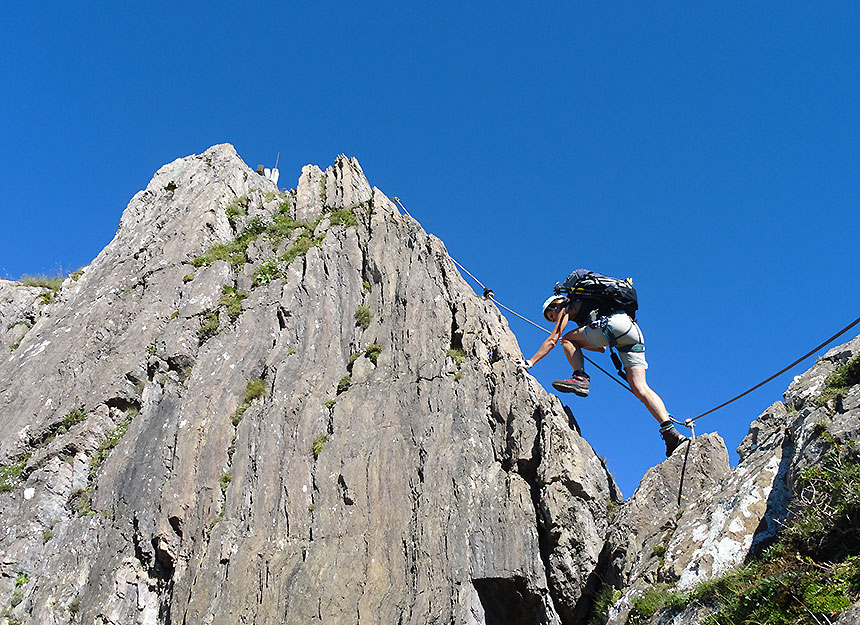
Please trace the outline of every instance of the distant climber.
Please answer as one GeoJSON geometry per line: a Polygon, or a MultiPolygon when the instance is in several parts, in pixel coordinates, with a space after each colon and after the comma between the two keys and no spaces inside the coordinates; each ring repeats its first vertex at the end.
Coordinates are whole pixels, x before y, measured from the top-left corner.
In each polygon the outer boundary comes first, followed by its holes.
{"type": "Polygon", "coordinates": [[[543,316],[556,326],[531,359],[517,362],[527,370],[549,353],[560,340],[566,357],[573,368],[573,375],[568,379],[557,380],[552,383],[553,387],[562,392],[572,392],[583,397],[588,395],[590,378],[585,371],[582,349],[604,353],[607,346],[618,350],[620,356],[619,371],[627,381],[633,393],[646,407],[660,425],[660,433],[666,444],[667,457],[688,438],[677,431],[661,398],[647,385],[644,337],[634,317],[638,306],[636,293],[630,280],[621,280],[578,268],[562,283],[557,284],[553,295],[543,303],[543,316]],[[565,328],[571,319],[579,326],[565,334],[565,328]],[[620,371],[621,362],[626,372],[620,371]]]}

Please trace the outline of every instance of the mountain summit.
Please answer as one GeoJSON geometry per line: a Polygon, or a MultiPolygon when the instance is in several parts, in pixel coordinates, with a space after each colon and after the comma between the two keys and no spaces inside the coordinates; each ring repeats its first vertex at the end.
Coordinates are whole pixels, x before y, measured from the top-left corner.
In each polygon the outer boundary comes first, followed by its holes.
{"type": "MultiPolygon", "coordinates": [[[[860,339],[830,353],[787,396],[756,421],[741,447],[742,464],[730,470],[724,444],[717,435],[704,435],[647,474],[634,497],[622,504],[613,480],[560,401],[510,361],[521,352],[502,315],[463,281],[442,244],[368,182],[357,160],[341,156],[329,168],[304,167],[295,190],[283,191],[247,166],[226,143],[164,166],[124,210],[116,236],[94,261],[55,290],[0,281],[0,506],[0,596],[8,623],[188,624],[250,623],[569,624],[585,622],[597,596],[612,586],[620,591],[602,618],[625,623],[639,594],[659,581],[684,589],[728,569],[772,537],[785,517],[795,475],[827,452],[808,441],[825,417],[811,400],[829,374],[859,351],[860,339]]],[[[837,436],[856,437],[857,387],[829,422],[837,436]]]]}

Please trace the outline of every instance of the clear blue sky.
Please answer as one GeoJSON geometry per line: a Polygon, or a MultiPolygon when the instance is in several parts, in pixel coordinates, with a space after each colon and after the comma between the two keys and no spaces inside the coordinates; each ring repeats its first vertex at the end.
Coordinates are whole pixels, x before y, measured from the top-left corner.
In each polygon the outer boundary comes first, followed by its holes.
{"type": "MultiPolygon", "coordinates": [[[[650,365],[649,380],[677,417],[696,415],[770,375],[860,314],[857,207],[860,203],[860,80],[859,5],[855,3],[613,3],[434,3],[404,10],[404,3],[59,3],[6,3],[0,22],[4,52],[0,58],[2,164],[0,168],[0,277],[74,270],[90,262],[111,239],[126,204],[163,163],[230,141],[249,165],[271,164],[280,151],[281,187],[294,186],[303,164],[329,165],[339,152],[358,157],[371,183],[399,198],[428,231],[443,239],[452,255],[495,290],[499,300],[535,319],[553,284],[577,266],[636,279],[650,365]]],[[[569,400],[587,439],[605,458],[627,497],[646,469],[664,458],[655,424],[636,400],[594,370],[591,398],[569,400]]],[[[790,373],[735,404],[700,421],[702,431],[719,431],[732,453],[753,419],[778,398],[791,379],[790,373]]],[[[559,349],[532,370],[545,385],[570,373],[559,349]]],[[[541,332],[513,318],[511,325],[529,357],[544,337],[541,332]]]]}

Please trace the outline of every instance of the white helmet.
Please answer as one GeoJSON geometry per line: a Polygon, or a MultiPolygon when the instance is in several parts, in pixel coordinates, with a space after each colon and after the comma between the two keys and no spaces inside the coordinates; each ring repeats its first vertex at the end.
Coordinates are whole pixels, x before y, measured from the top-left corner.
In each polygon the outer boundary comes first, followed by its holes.
{"type": "Polygon", "coordinates": [[[552,322],[549,318],[547,313],[550,308],[554,303],[559,302],[567,302],[567,298],[563,296],[557,295],[553,295],[547,299],[544,303],[542,308],[544,317],[547,321],[552,322]]]}

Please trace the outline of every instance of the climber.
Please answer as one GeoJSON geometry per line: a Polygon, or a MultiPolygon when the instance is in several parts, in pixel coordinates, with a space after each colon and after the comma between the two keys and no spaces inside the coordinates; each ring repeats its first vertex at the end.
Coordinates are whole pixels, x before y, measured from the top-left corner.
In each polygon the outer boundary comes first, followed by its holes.
{"type": "Polygon", "coordinates": [[[543,316],[556,326],[531,359],[516,361],[524,369],[530,368],[550,352],[560,340],[566,357],[574,369],[571,378],[552,382],[553,387],[562,392],[572,392],[585,398],[589,392],[589,375],[585,372],[582,350],[604,353],[608,345],[617,349],[631,390],[660,424],[660,433],[665,442],[667,457],[688,438],[677,431],[661,398],[646,383],[647,364],[644,353],[644,337],[634,317],[637,306],[635,291],[631,281],[622,281],[579,268],[562,284],[557,284],[554,295],[548,298],[543,305],[543,316]],[[565,328],[571,319],[579,326],[565,334],[565,328]],[[603,295],[607,284],[611,293],[603,295]]]}

